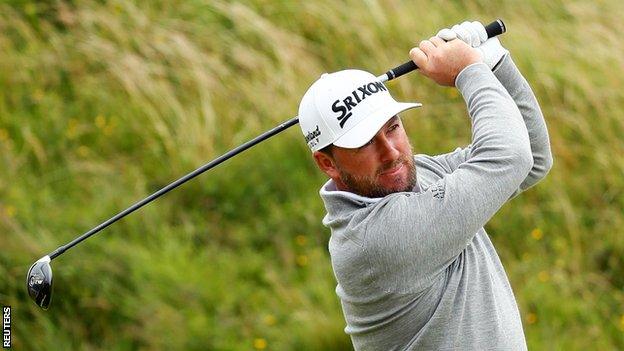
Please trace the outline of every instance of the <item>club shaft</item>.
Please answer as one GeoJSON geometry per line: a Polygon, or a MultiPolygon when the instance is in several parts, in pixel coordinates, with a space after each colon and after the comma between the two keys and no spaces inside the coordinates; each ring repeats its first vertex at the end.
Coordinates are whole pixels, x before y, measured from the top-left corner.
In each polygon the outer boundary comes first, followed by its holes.
{"type": "Polygon", "coordinates": [[[47,256],[52,260],[66,251],[112,224],[156,199],[181,185],[216,166],[234,156],[263,141],[298,123],[299,121],[298,117],[293,117],[270,130],[247,142],[233,149],[202,166],[164,187],[138,202],[104,222],[78,237],[72,241],[58,248],[47,256]]]}

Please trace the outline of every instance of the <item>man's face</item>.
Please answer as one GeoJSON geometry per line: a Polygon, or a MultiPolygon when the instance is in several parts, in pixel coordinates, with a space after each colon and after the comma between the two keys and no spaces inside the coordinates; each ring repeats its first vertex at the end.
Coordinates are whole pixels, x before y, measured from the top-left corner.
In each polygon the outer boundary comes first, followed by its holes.
{"type": "Polygon", "coordinates": [[[326,159],[315,154],[315,158],[321,169],[334,180],[338,189],[352,192],[367,197],[382,197],[392,193],[412,190],[416,183],[416,172],[411,145],[398,116],[393,116],[368,143],[358,149],[347,149],[334,146],[330,157],[321,153],[326,159]]]}

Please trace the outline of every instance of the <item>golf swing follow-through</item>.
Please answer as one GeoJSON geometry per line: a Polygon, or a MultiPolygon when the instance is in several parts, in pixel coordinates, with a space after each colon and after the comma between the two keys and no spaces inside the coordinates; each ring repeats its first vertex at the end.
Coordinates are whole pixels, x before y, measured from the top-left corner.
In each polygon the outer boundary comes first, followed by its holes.
{"type": "MultiPolygon", "coordinates": [[[[294,117],[244,144],[224,154],[154,193],[85,233],[67,244],[60,247],[54,251],[36,261],[30,268],[27,274],[27,287],[29,295],[42,309],[48,309],[51,299],[53,278],[50,261],[59,256],[69,249],[129,214],[186,182],[207,171],[230,158],[263,141],[298,123],[300,118],[294,117]]],[[[379,76],[380,83],[391,80],[417,69],[413,61],[409,61],[379,76]]],[[[485,27],[488,37],[493,37],[505,32],[506,28],[501,20],[497,20],[485,27]]]]}
{"type": "Polygon", "coordinates": [[[161,189],[35,262],[29,269],[26,282],[29,295],[43,309],[49,308],[52,292],[52,273],[50,261],[125,216],[220,163],[298,123],[319,169],[331,178],[320,191],[328,213],[322,222],[333,231],[329,247],[347,326],[346,330],[357,349],[422,348],[510,346],[514,349],[526,347],[515,301],[502,266],[482,226],[504,202],[534,184],[546,174],[552,161],[543,117],[530,89],[495,36],[505,32],[504,22],[498,20],[485,26],[477,22],[465,22],[439,32],[410,51],[411,60],[377,77],[365,71],[347,70],[323,75],[308,89],[301,102],[298,115],[210,162],[161,189]],[[473,125],[473,143],[468,147],[440,156],[414,155],[397,113],[421,104],[395,102],[383,83],[416,69],[441,85],[457,86],[466,100],[473,125]],[[479,318],[487,319],[475,331],[465,327],[479,318]],[[455,327],[451,336],[442,330],[450,325],[455,327]],[[488,342],[482,338],[485,332],[493,333],[488,342]],[[481,292],[472,290],[483,285],[490,287],[481,292]],[[466,280],[465,274],[476,274],[477,278],[466,280]],[[466,319],[452,320],[456,314],[466,319]]]}

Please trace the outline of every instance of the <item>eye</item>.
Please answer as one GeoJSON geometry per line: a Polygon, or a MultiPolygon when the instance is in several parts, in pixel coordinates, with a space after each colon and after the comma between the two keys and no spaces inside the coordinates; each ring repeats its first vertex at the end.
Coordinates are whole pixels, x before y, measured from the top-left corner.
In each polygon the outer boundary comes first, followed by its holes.
{"type": "Polygon", "coordinates": [[[398,123],[391,125],[388,130],[390,132],[394,131],[395,130],[400,127],[398,123]]]}

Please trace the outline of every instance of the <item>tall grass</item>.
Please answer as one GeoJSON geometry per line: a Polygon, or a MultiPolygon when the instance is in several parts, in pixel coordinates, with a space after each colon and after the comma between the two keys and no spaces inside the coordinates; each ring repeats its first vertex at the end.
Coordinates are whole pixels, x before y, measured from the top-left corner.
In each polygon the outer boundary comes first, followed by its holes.
{"type": "MultiPolygon", "coordinates": [[[[510,277],[520,308],[530,349],[624,349],[624,177],[624,72],[623,7],[618,1],[472,2],[380,1],[312,2],[268,1],[14,1],[0,4],[0,303],[13,306],[13,344],[16,349],[81,349],[344,350],[350,348],[327,251],[329,233],[320,223],[324,210],[317,191],[325,178],[315,169],[297,126],[242,154],[111,227],[54,261],[55,294],[50,311],[42,312],[28,299],[23,280],[31,262],[185,173],[296,114],[299,98],[320,74],[353,66],[379,73],[406,59],[409,48],[443,27],[470,18],[486,22],[501,16],[510,28],[502,40],[536,92],[548,124],[555,160],[554,168],[543,182],[505,206],[487,226],[510,277]]],[[[415,73],[389,84],[397,99],[422,101],[425,106],[404,119],[417,152],[442,153],[469,142],[470,131],[463,102],[454,89],[441,88],[415,73]]]]}

